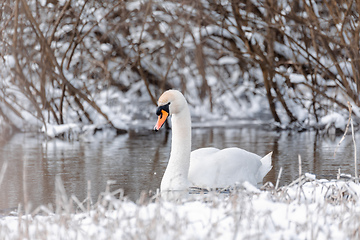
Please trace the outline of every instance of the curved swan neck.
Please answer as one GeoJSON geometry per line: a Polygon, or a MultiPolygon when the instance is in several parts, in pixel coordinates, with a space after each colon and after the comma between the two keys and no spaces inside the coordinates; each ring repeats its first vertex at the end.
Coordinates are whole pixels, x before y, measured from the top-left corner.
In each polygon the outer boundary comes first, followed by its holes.
{"type": "Polygon", "coordinates": [[[191,142],[191,119],[189,109],[186,103],[182,111],[178,113],[172,115],[171,122],[172,120],[172,135],[171,152],[169,162],[163,177],[161,185],[161,190],[183,190],[189,188],[188,181],[188,173],[190,164],[191,142]]]}
{"type": "Polygon", "coordinates": [[[190,161],[191,143],[191,120],[190,113],[187,106],[186,105],[186,109],[185,109],[181,112],[172,116],[172,137],[171,154],[180,152],[184,154],[189,155],[188,162],[190,161]]]}

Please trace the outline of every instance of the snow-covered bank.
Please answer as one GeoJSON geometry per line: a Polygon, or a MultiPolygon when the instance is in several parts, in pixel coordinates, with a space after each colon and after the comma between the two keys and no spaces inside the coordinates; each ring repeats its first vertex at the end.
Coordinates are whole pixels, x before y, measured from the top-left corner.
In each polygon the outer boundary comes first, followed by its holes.
{"type": "MultiPolygon", "coordinates": [[[[302,4],[295,4],[291,1],[278,2],[270,7],[265,1],[253,1],[248,8],[242,2],[224,1],[217,2],[197,1],[195,5],[190,1],[159,0],[155,1],[45,1],[31,0],[27,1],[8,1],[3,4],[0,45],[0,78],[0,126],[7,124],[20,131],[38,131],[48,125],[61,125],[62,130],[71,126],[99,125],[108,124],[118,129],[127,120],[149,120],[154,111],[155,102],[164,90],[172,88],[183,91],[191,106],[193,115],[205,120],[214,119],[221,121],[225,118],[263,120],[273,119],[282,128],[294,123],[303,128],[321,125],[343,128],[348,116],[348,101],[352,106],[354,122],[360,123],[359,81],[360,77],[359,69],[358,30],[357,23],[359,16],[355,2],[338,4],[342,6],[335,14],[332,6],[321,2],[306,1],[302,4]]],[[[58,132],[49,130],[49,137],[58,132]]]]}
{"type": "Polygon", "coordinates": [[[38,215],[23,215],[15,213],[11,216],[7,216],[0,219],[0,239],[17,239],[21,238],[34,239],[358,239],[360,226],[360,200],[360,185],[352,181],[331,181],[314,179],[312,175],[307,175],[292,184],[278,189],[256,190],[246,185],[237,192],[230,195],[193,195],[193,199],[189,199],[176,202],[169,202],[158,198],[149,201],[145,198],[141,199],[136,203],[115,197],[120,192],[107,192],[101,195],[97,204],[88,207],[87,202],[81,203],[74,197],[68,199],[63,196],[59,200],[55,213],[44,206],[38,215]]]}

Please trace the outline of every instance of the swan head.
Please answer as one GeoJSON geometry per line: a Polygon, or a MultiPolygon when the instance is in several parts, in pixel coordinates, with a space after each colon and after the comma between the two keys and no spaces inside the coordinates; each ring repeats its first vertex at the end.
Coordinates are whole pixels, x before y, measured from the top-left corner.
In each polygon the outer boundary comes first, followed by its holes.
{"type": "Polygon", "coordinates": [[[184,108],[186,108],[187,104],[186,100],[182,93],[176,90],[168,90],[161,95],[158,101],[158,107],[156,113],[158,116],[158,120],[154,128],[155,131],[158,131],[162,126],[165,122],[168,117],[173,114],[177,114],[181,112],[184,108]]]}

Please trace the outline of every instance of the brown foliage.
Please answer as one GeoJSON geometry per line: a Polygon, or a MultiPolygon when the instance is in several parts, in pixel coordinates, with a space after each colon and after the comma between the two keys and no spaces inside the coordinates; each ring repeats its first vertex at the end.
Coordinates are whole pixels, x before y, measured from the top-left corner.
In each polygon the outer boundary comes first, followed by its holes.
{"type": "MultiPolygon", "coordinates": [[[[122,92],[127,92],[137,83],[142,83],[154,104],[160,93],[169,88],[176,88],[188,93],[188,86],[195,86],[198,100],[208,101],[210,110],[217,104],[216,98],[225,92],[229,92],[236,103],[240,105],[239,96],[234,90],[244,82],[244,73],[249,73],[248,81],[252,82],[256,88],[265,88],[270,111],[275,121],[281,122],[278,108],[282,108],[291,122],[301,121],[296,114],[293,106],[298,105],[308,110],[316,120],[333,109],[334,103],[337,108],[347,110],[346,100],[360,107],[360,44],[359,3],[347,0],[318,2],[297,0],[278,3],[272,0],[254,2],[246,0],[216,1],[148,1],[141,4],[135,1],[86,1],[79,3],[68,0],[62,5],[57,1],[48,1],[44,7],[37,1],[2,1],[0,30],[2,47],[1,56],[13,55],[15,65],[11,69],[11,84],[16,85],[31,105],[25,109],[44,123],[51,121],[64,124],[64,109],[69,108],[76,112],[80,121],[92,123],[93,119],[88,112],[88,105],[111,123],[107,115],[94,100],[94,94],[106,86],[115,86],[122,92]],[[239,59],[237,64],[223,65],[217,63],[224,55],[239,59]],[[229,81],[233,71],[241,72],[238,81],[229,81]],[[291,74],[303,75],[302,81],[292,81],[291,74]],[[262,76],[252,73],[254,69],[260,69],[262,76]],[[210,76],[218,78],[215,84],[209,81],[210,76]],[[98,47],[107,46],[99,55],[98,47]],[[49,87],[61,91],[49,91],[49,87]]],[[[0,100],[8,110],[21,118],[22,100],[9,93],[5,86],[1,91],[0,100]]],[[[0,108],[0,114],[10,122],[5,113],[0,108]]]]}

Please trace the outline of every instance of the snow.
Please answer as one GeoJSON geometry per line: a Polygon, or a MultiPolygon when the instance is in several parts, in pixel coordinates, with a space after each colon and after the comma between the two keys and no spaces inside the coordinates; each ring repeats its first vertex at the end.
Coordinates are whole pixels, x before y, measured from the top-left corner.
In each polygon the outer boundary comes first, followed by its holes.
{"type": "MultiPolygon", "coordinates": [[[[192,115],[195,119],[193,126],[232,126],[251,123],[261,125],[269,121],[270,113],[263,84],[263,74],[259,66],[253,64],[244,42],[240,39],[235,19],[231,14],[225,19],[210,8],[206,1],[201,3],[211,18],[211,24],[197,22],[199,10],[191,6],[168,2],[154,1],[146,20],[141,9],[146,9],[146,2],[138,1],[124,2],[125,11],[119,6],[117,11],[130,13],[124,17],[118,14],[114,22],[107,14],[113,5],[107,3],[101,6],[76,0],[69,9],[74,9],[74,14],[66,13],[55,33],[55,38],[50,44],[59,63],[71,64],[62,70],[67,80],[79,91],[87,95],[107,117],[108,121],[86,102],[81,101],[84,111],[80,111],[73,97],[67,93],[62,112],[65,124],[58,124],[40,97],[34,97],[34,101],[42,111],[43,119],[24,92],[14,70],[16,63],[11,51],[11,40],[14,32],[10,14],[4,14],[3,38],[5,43],[2,51],[4,66],[1,73],[0,109],[15,127],[23,131],[31,129],[42,130],[49,138],[60,137],[92,141],[96,138],[93,133],[100,129],[104,138],[117,134],[110,126],[120,129],[127,129],[133,124],[140,126],[156,120],[155,107],[140,76],[132,70],[131,62],[139,57],[142,68],[161,80],[169,68],[166,81],[176,89],[186,89],[192,115]],[[203,80],[196,65],[196,44],[203,46],[206,78],[213,94],[212,112],[208,96],[201,100],[198,93],[203,80]],[[74,15],[79,8],[85,7],[78,28],[79,36],[84,36],[87,31],[92,29],[92,22],[97,21],[97,25],[77,47],[74,53],[67,52],[70,45],[68,38],[72,35],[74,19],[68,17],[74,15]],[[121,90],[107,82],[95,63],[102,63],[113,78],[114,82],[124,85],[129,90],[121,90]],[[243,59],[239,61],[221,38],[231,39],[240,52],[243,59]],[[110,26],[118,26],[124,22],[128,31],[110,26]],[[17,112],[12,111],[3,99],[8,101],[17,112]],[[114,50],[123,51],[124,57],[120,57],[114,50]],[[91,121],[84,116],[85,111],[90,116],[91,121]],[[93,31],[99,31],[100,36],[95,36],[93,31]]],[[[117,200],[112,193],[104,193],[100,201],[89,209],[79,203],[75,206],[62,205],[56,206],[56,212],[43,206],[39,213],[23,214],[21,210],[0,218],[0,239],[232,239],[359,239],[359,207],[360,185],[353,181],[339,181],[317,180],[316,175],[308,173],[296,183],[276,189],[259,190],[246,182],[238,192],[229,195],[199,194],[173,203],[160,198],[135,203],[122,198],[117,200]]],[[[275,58],[276,74],[274,79],[278,85],[288,106],[300,122],[344,130],[348,120],[348,112],[336,106],[326,98],[312,99],[313,92],[303,84],[311,84],[312,76],[320,83],[314,88],[344,104],[351,101],[355,115],[360,116],[360,109],[353,100],[349,100],[341,84],[321,72],[316,75],[305,69],[305,76],[294,68],[296,64],[304,67],[319,64],[313,58],[317,56],[324,68],[339,77],[338,65],[348,80],[354,76],[351,60],[342,51],[335,62],[319,49],[305,45],[301,39],[305,39],[285,16],[274,15],[274,26],[283,20],[284,40],[274,42],[274,51],[285,59],[284,63],[275,58]],[[319,122],[315,122],[310,109],[313,103],[319,104],[318,112],[319,122]],[[291,36],[299,45],[292,43],[285,35],[291,36]],[[291,84],[287,86],[288,78],[291,84]]],[[[35,90],[40,90],[39,79],[41,52],[33,30],[24,22],[19,22],[24,25],[19,44],[24,46],[27,55],[17,54],[24,73],[29,78],[35,90]],[[26,56],[31,56],[32,62],[25,63],[26,56]]],[[[266,55],[266,23],[253,13],[240,9],[242,15],[254,20],[242,27],[250,43],[257,45],[266,55]]],[[[39,25],[45,36],[51,32],[51,25],[55,20],[50,15],[66,4],[67,0],[60,0],[56,6],[43,0],[38,3],[45,8],[37,8],[39,25]]],[[[46,90],[46,102],[61,116],[57,109],[63,94],[61,82],[48,79],[46,90]]],[[[311,6],[316,16],[326,18],[319,2],[312,0],[306,0],[304,4],[311,6]]],[[[289,121],[280,103],[276,101],[278,111],[285,127],[289,121]]],[[[150,89],[155,98],[160,94],[156,84],[151,84],[150,89]]],[[[267,11],[258,1],[251,1],[264,15],[267,11]]],[[[231,13],[230,3],[221,0],[219,4],[231,13]]],[[[283,15],[293,12],[290,5],[284,3],[283,15]]],[[[334,26],[338,29],[350,26],[345,22],[334,26]]],[[[296,14],[306,19],[306,10],[296,14]]],[[[330,47],[336,51],[334,43],[330,42],[330,47]]],[[[350,83],[350,89],[356,89],[354,83],[350,83]]],[[[8,122],[0,117],[0,124],[8,122]]],[[[349,36],[343,35],[347,44],[349,36]]],[[[258,55],[254,60],[263,61],[258,55]]],[[[60,74],[56,67],[55,73],[60,74]]]]}
{"type": "Polygon", "coordinates": [[[174,201],[167,201],[158,196],[148,199],[139,199],[137,203],[121,198],[114,197],[121,191],[103,193],[97,203],[86,209],[86,203],[77,202],[78,206],[58,208],[55,213],[43,206],[31,214],[22,214],[18,212],[13,212],[8,216],[0,217],[0,239],[16,239],[20,238],[35,239],[42,238],[53,239],[201,239],[356,239],[360,236],[357,230],[360,226],[359,218],[360,214],[360,185],[352,180],[346,181],[339,180],[335,181],[318,180],[311,174],[307,174],[290,185],[275,189],[271,187],[265,190],[260,190],[248,184],[234,192],[227,194],[222,193],[192,194],[185,198],[174,201]]]}
{"type": "Polygon", "coordinates": [[[11,55],[6,55],[5,57],[4,55],[5,62],[10,68],[14,68],[15,66],[15,61],[13,56],[11,55]]]}
{"type": "Polygon", "coordinates": [[[290,81],[293,83],[299,84],[300,83],[304,83],[306,80],[303,75],[299,74],[293,74],[293,73],[289,75],[290,81]]]}
{"type": "MultiPolygon", "coordinates": [[[[257,54],[250,54],[247,44],[252,43],[267,57],[266,36],[269,23],[250,10],[240,6],[240,14],[252,21],[240,27],[248,40],[240,38],[239,29],[229,1],[220,1],[218,8],[229,13],[226,18],[206,1],[201,1],[199,7],[175,2],[155,1],[148,5],[146,1],[126,1],[119,3],[107,2],[101,3],[82,1],[69,2],[74,14],[65,13],[54,30],[51,23],[56,22],[59,11],[68,1],[62,0],[55,5],[43,0],[29,2],[31,8],[36,10],[40,28],[46,39],[55,29],[51,49],[66,78],[81,95],[76,97],[67,87],[63,93],[64,81],[53,75],[60,75],[60,69],[44,68],[42,53],[37,36],[26,23],[17,44],[28,51],[18,51],[18,59],[25,76],[29,76],[30,91],[25,90],[15,70],[15,59],[11,49],[14,29],[10,20],[11,14],[4,14],[4,43],[2,48],[4,67],[0,74],[4,81],[0,83],[0,107],[5,116],[0,116],[1,125],[7,121],[21,131],[46,129],[43,125],[64,122],[58,129],[50,128],[48,136],[56,136],[58,132],[64,134],[63,129],[72,130],[77,125],[82,133],[85,124],[106,125],[108,118],[116,128],[126,129],[135,122],[140,123],[154,118],[154,107],[151,97],[157,98],[162,90],[169,87],[184,91],[190,104],[191,111],[198,120],[222,122],[225,113],[228,120],[247,119],[250,123],[268,121],[271,114],[265,90],[262,69],[258,63],[265,61],[257,54]],[[201,46],[204,68],[202,73],[197,54],[201,46]],[[149,75],[147,87],[143,78],[138,69],[143,69],[149,75]],[[200,24],[197,19],[200,15],[210,19],[200,24]],[[96,109],[83,98],[83,93],[96,105],[96,109]],[[39,80],[45,79],[45,97],[42,92],[44,83],[39,80]],[[78,34],[73,36],[74,25],[78,34]],[[210,88],[203,93],[204,85],[210,88]],[[42,109],[38,113],[33,109],[42,109]],[[132,107],[124,101],[131,102],[132,107]],[[112,101],[118,104],[108,104],[112,101]]],[[[327,55],[322,46],[315,47],[305,43],[309,29],[299,31],[295,22],[284,16],[292,12],[292,6],[283,1],[278,7],[284,15],[274,14],[272,22],[274,28],[281,25],[281,31],[274,43],[275,56],[274,60],[275,72],[274,80],[288,108],[298,118],[298,123],[306,128],[317,127],[333,123],[336,128],[344,129],[343,119],[347,119],[348,112],[338,104],[346,105],[348,100],[352,103],[355,115],[359,116],[358,104],[342,83],[348,80],[350,92],[356,93],[353,59],[335,42],[329,41],[329,46],[339,53],[335,61],[327,55]],[[332,110],[343,117],[333,116],[332,110]],[[333,73],[334,77],[330,76],[327,71],[333,73]]],[[[329,18],[323,14],[326,6],[314,0],[306,0],[305,4],[325,23],[329,18]]],[[[290,120],[283,106],[272,88],[271,93],[275,99],[276,110],[285,128],[290,120]]],[[[351,29],[353,22],[339,21],[344,23],[319,29],[326,35],[332,34],[337,37],[338,28],[351,29]]],[[[267,9],[256,1],[252,1],[256,9],[267,15],[267,9]]],[[[307,17],[304,6],[300,6],[299,17],[307,17]]],[[[345,31],[347,35],[351,38],[351,31],[345,31]]],[[[353,121],[358,125],[358,117],[353,121]]]]}
{"type": "Polygon", "coordinates": [[[47,1],[45,0],[40,0],[40,2],[41,6],[45,6],[47,1]]]}
{"type": "Polygon", "coordinates": [[[219,64],[222,65],[232,64],[236,64],[238,63],[238,59],[234,57],[225,56],[227,57],[223,57],[219,59],[219,64]]]}
{"type": "Polygon", "coordinates": [[[43,126],[42,131],[48,136],[53,138],[59,136],[60,136],[63,134],[71,132],[74,133],[79,133],[81,130],[80,126],[77,124],[68,124],[56,125],[48,124],[45,126],[43,126]]]}
{"type": "Polygon", "coordinates": [[[326,126],[326,128],[334,124],[335,128],[341,129],[344,131],[348,121],[344,116],[336,112],[333,112],[321,118],[320,123],[326,126]]]}
{"type": "Polygon", "coordinates": [[[111,50],[112,48],[113,47],[109,44],[101,44],[100,49],[105,52],[107,52],[111,50]]]}
{"type": "MultiPolygon", "coordinates": [[[[59,125],[55,124],[46,124],[46,126],[43,126],[41,130],[46,136],[52,138],[59,137],[70,140],[77,140],[82,139],[83,141],[90,142],[95,139],[99,139],[99,137],[102,139],[107,139],[113,137],[117,134],[116,130],[114,129],[104,122],[103,124],[86,124],[84,125],[72,123],[59,125]],[[96,136],[93,134],[99,130],[101,130],[101,136],[97,135],[96,136]]],[[[128,126],[124,124],[122,120],[118,119],[112,120],[113,126],[117,129],[128,129],[128,126]]]]}

